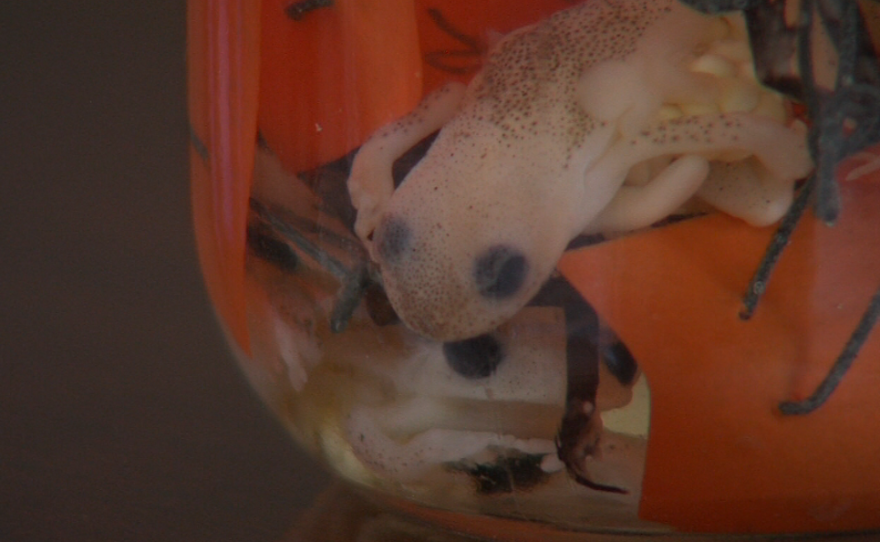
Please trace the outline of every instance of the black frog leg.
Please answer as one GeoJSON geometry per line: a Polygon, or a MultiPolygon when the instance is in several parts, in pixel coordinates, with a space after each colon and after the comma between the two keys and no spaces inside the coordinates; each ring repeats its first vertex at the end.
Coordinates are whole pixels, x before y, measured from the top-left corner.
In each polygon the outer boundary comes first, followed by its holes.
{"type": "MultiPolygon", "coordinates": [[[[808,203],[813,200],[816,182],[815,172],[808,179],[784,217],[766,250],[746,290],[743,300],[743,308],[740,312],[740,318],[744,320],[751,318],[764,292],[773,270],[784,249],[788,245],[791,235],[802,217],[808,203]]],[[[805,104],[810,118],[816,119],[820,113],[820,98],[815,88],[810,43],[810,34],[812,26],[812,0],[803,0],[800,19],[796,30],[797,50],[801,52],[797,56],[798,71],[801,77],[801,97],[805,104]]],[[[815,162],[818,152],[819,130],[814,128],[808,132],[808,148],[815,162]]],[[[759,51],[753,51],[754,56],[759,56],[759,51]]],[[[778,17],[785,16],[779,13],[778,17]]],[[[750,29],[750,35],[754,32],[750,29]]],[[[761,33],[756,29],[755,33],[761,33]]]]}
{"type": "Polygon", "coordinates": [[[271,228],[261,221],[257,220],[248,221],[246,235],[246,245],[250,254],[267,262],[288,273],[294,273],[298,270],[300,263],[298,254],[283,240],[279,238],[271,228]]]}
{"type": "MultiPolygon", "coordinates": [[[[819,104],[810,104],[818,114],[813,117],[818,127],[818,135],[811,143],[817,165],[816,177],[816,216],[828,224],[833,224],[840,211],[839,189],[835,176],[836,166],[848,155],[877,141],[879,129],[877,117],[880,113],[880,65],[869,39],[858,5],[854,2],[835,0],[819,0],[819,14],[839,54],[838,71],[834,90],[829,97],[814,98],[819,104]],[[847,121],[854,127],[849,135],[845,132],[847,121]]],[[[880,311],[880,288],[870,301],[860,321],[827,375],[811,396],[802,401],[780,403],[780,411],[786,415],[803,415],[812,412],[825,403],[845,376],[877,322],[880,311]]],[[[802,53],[801,64],[807,64],[802,53]]],[[[808,73],[809,68],[804,68],[804,73],[808,73]]]]}
{"type": "Polygon", "coordinates": [[[880,317],[880,288],[878,288],[850,338],[839,356],[823,381],[807,399],[800,401],[788,401],[780,403],[779,408],[784,415],[802,415],[811,413],[824,404],[836,389],[850,368],[880,317]]]}
{"type": "Polygon", "coordinates": [[[880,68],[873,42],[862,12],[858,10],[857,3],[849,0],[819,0],[818,9],[824,28],[844,59],[853,63],[852,68],[844,71],[851,71],[853,84],[862,84],[875,88],[880,87],[880,68]]]}
{"type": "Polygon", "coordinates": [[[839,202],[835,199],[837,186],[834,171],[839,162],[857,152],[880,141],[880,63],[861,11],[855,2],[836,0],[818,0],[818,12],[825,29],[838,51],[839,60],[834,92],[822,102],[820,134],[818,142],[818,155],[820,182],[817,203],[817,214],[827,222],[832,222],[839,210],[839,202]]]}
{"type": "Polygon", "coordinates": [[[845,156],[844,152],[847,138],[844,132],[844,127],[850,108],[847,102],[852,95],[851,88],[855,84],[856,66],[858,62],[859,46],[860,11],[857,3],[850,1],[846,2],[819,0],[819,15],[838,52],[838,66],[834,92],[819,103],[818,116],[811,110],[811,116],[818,126],[819,134],[816,143],[817,147],[814,159],[817,164],[816,214],[819,219],[830,225],[836,221],[840,211],[840,201],[839,190],[834,173],[837,165],[845,156]]]}
{"type": "Polygon", "coordinates": [[[532,301],[532,305],[562,307],[565,315],[567,343],[566,347],[567,383],[565,411],[556,440],[558,457],[565,465],[570,476],[578,483],[594,490],[615,493],[629,493],[626,489],[594,482],[584,470],[584,460],[597,452],[602,429],[601,420],[596,409],[596,399],[599,381],[599,319],[595,311],[562,276],[553,276],[532,301]]]}
{"type": "Polygon", "coordinates": [[[440,10],[435,8],[428,8],[427,13],[438,29],[445,33],[455,41],[463,45],[464,49],[444,49],[425,53],[424,57],[426,64],[445,72],[459,75],[466,74],[471,74],[479,70],[481,57],[486,53],[486,46],[478,39],[465,33],[453,25],[450,21],[445,18],[440,10]]]}
{"type": "Polygon", "coordinates": [[[760,5],[764,0],[679,0],[681,3],[704,13],[712,15],[718,15],[740,10],[749,9],[760,5]]]}
{"type": "Polygon", "coordinates": [[[815,175],[811,175],[806,182],[800,189],[796,198],[785,214],[748,285],[743,298],[743,306],[739,314],[740,319],[747,320],[752,317],[759,301],[765,290],[771,274],[784,249],[788,244],[792,234],[812,199],[815,183],[815,175]]]}
{"type": "MultiPolygon", "coordinates": [[[[839,208],[836,183],[833,177],[833,169],[842,156],[839,151],[842,133],[843,120],[840,113],[832,115],[834,108],[828,106],[834,101],[821,93],[815,85],[810,40],[814,13],[812,0],[804,0],[796,30],[797,48],[797,64],[801,79],[800,99],[805,103],[809,116],[815,123],[808,136],[808,144],[812,158],[819,164],[817,172],[808,179],[780,224],[744,294],[743,309],[740,313],[741,319],[750,319],[763,293],[774,267],[811,199],[815,199],[817,214],[831,221],[839,208]],[[824,191],[820,196],[814,198],[814,193],[824,191]]],[[[841,36],[843,28],[839,21],[827,24],[832,41],[841,36]]],[[[838,73],[838,84],[851,71],[845,62],[838,73]]],[[[863,22],[858,19],[858,14],[850,12],[849,17],[851,26],[854,15],[860,32],[865,31],[863,22]]],[[[841,53],[849,58],[854,54],[852,46],[848,48],[836,45],[841,53]]],[[[864,49],[867,38],[861,37],[858,42],[858,50],[864,49]]],[[[862,72],[870,78],[871,70],[863,67],[862,72]]],[[[826,5],[819,14],[827,12],[830,8],[826,5]]]]}
{"type": "MultiPolygon", "coordinates": [[[[783,220],[747,290],[741,317],[747,319],[752,315],[774,266],[815,191],[815,215],[827,224],[833,224],[840,212],[839,188],[835,175],[836,166],[848,156],[880,140],[880,66],[857,3],[846,0],[818,0],[816,12],[838,53],[839,60],[835,88],[829,95],[816,87],[811,56],[810,37],[813,16],[813,0],[804,0],[798,31],[798,62],[804,94],[803,99],[814,126],[810,133],[809,148],[818,168],[802,188],[798,197],[783,220]]],[[[820,407],[832,394],[854,361],[876,322],[880,307],[880,291],[878,291],[846,345],[822,383],[808,399],[802,401],[781,403],[780,410],[785,415],[805,415],[820,407]]]]}
{"type": "Polygon", "coordinates": [[[634,357],[626,345],[607,324],[600,320],[598,346],[602,361],[609,371],[622,386],[633,387],[639,375],[639,367],[634,357]]]}

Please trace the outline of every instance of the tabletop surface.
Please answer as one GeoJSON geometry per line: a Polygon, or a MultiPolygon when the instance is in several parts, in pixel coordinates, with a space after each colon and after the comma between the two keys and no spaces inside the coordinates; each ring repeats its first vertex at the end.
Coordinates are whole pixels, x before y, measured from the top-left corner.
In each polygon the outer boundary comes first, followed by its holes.
{"type": "Polygon", "coordinates": [[[298,515],[327,484],[328,475],[301,453],[250,390],[234,362],[215,323],[199,275],[190,226],[185,78],[185,1],[177,0],[140,2],[92,1],[69,8],[53,2],[5,2],[0,5],[0,131],[3,196],[0,200],[0,300],[0,541],[77,540],[176,541],[275,541],[286,535],[298,515]]]}

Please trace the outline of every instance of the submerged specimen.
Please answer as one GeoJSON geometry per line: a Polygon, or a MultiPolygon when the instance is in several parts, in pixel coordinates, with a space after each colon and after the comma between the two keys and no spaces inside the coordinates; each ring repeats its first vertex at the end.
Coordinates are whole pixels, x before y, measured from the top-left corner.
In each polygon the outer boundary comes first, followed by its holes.
{"type": "Polygon", "coordinates": [[[438,90],[409,115],[378,132],[360,148],[347,185],[358,213],[355,229],[379,266],[388,296],[403,321],[415,331],[437,340],[459,340],[491,330],[521,309],[545,283],[569,241],[582,233],[632,231],[667,217],[695,195],[713,207],[757,225],[771,224],[782,216],[792,201],[794,182],[812,169],[803,126],[793,120],[781,96],[756,82],[744,30],[739,19],[706,16],[675,1],[586,2],[505,37],[490,52],[484,68],[466,88],[454,83],[438,90]],[[393,160],[438,128],[441,132],[425,157],[395,191],[391,173],[393,160]]]}

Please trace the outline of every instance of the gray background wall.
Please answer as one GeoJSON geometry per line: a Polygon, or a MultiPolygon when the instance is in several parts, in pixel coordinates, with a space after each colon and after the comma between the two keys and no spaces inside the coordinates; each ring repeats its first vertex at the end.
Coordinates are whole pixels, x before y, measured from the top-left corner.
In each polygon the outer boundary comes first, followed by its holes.
{"type": "Polygon", "coordinates": [[[103,1],[70,2],[0,2],[0,382],[0,541],[66,540],[257,541],[278,540],[326,481],[326,475],[303,457],[246,386],[216,327],[199,277],[190,228],[185,97],[185,0],[103,1]]]}

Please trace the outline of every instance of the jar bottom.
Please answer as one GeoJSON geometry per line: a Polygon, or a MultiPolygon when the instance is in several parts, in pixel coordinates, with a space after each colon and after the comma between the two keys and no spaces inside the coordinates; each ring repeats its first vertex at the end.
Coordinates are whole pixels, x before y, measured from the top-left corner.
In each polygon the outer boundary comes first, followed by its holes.
{"type": "Polygon", "coordinates": [[[879,532],[753,535],[700,534],[667,532],[654,534],[603,530],[583,531],[568,531],[543,523],[465,514],[424,507],[408,501],[380,495],[337,481],[318,497],[312,507],[303,513],[282,542],[450,542],[494,541],[499,542],[649,542],[653,541],[672,542],[768,542],[772,541],[865,542],[878,539],[879,532]]]}

